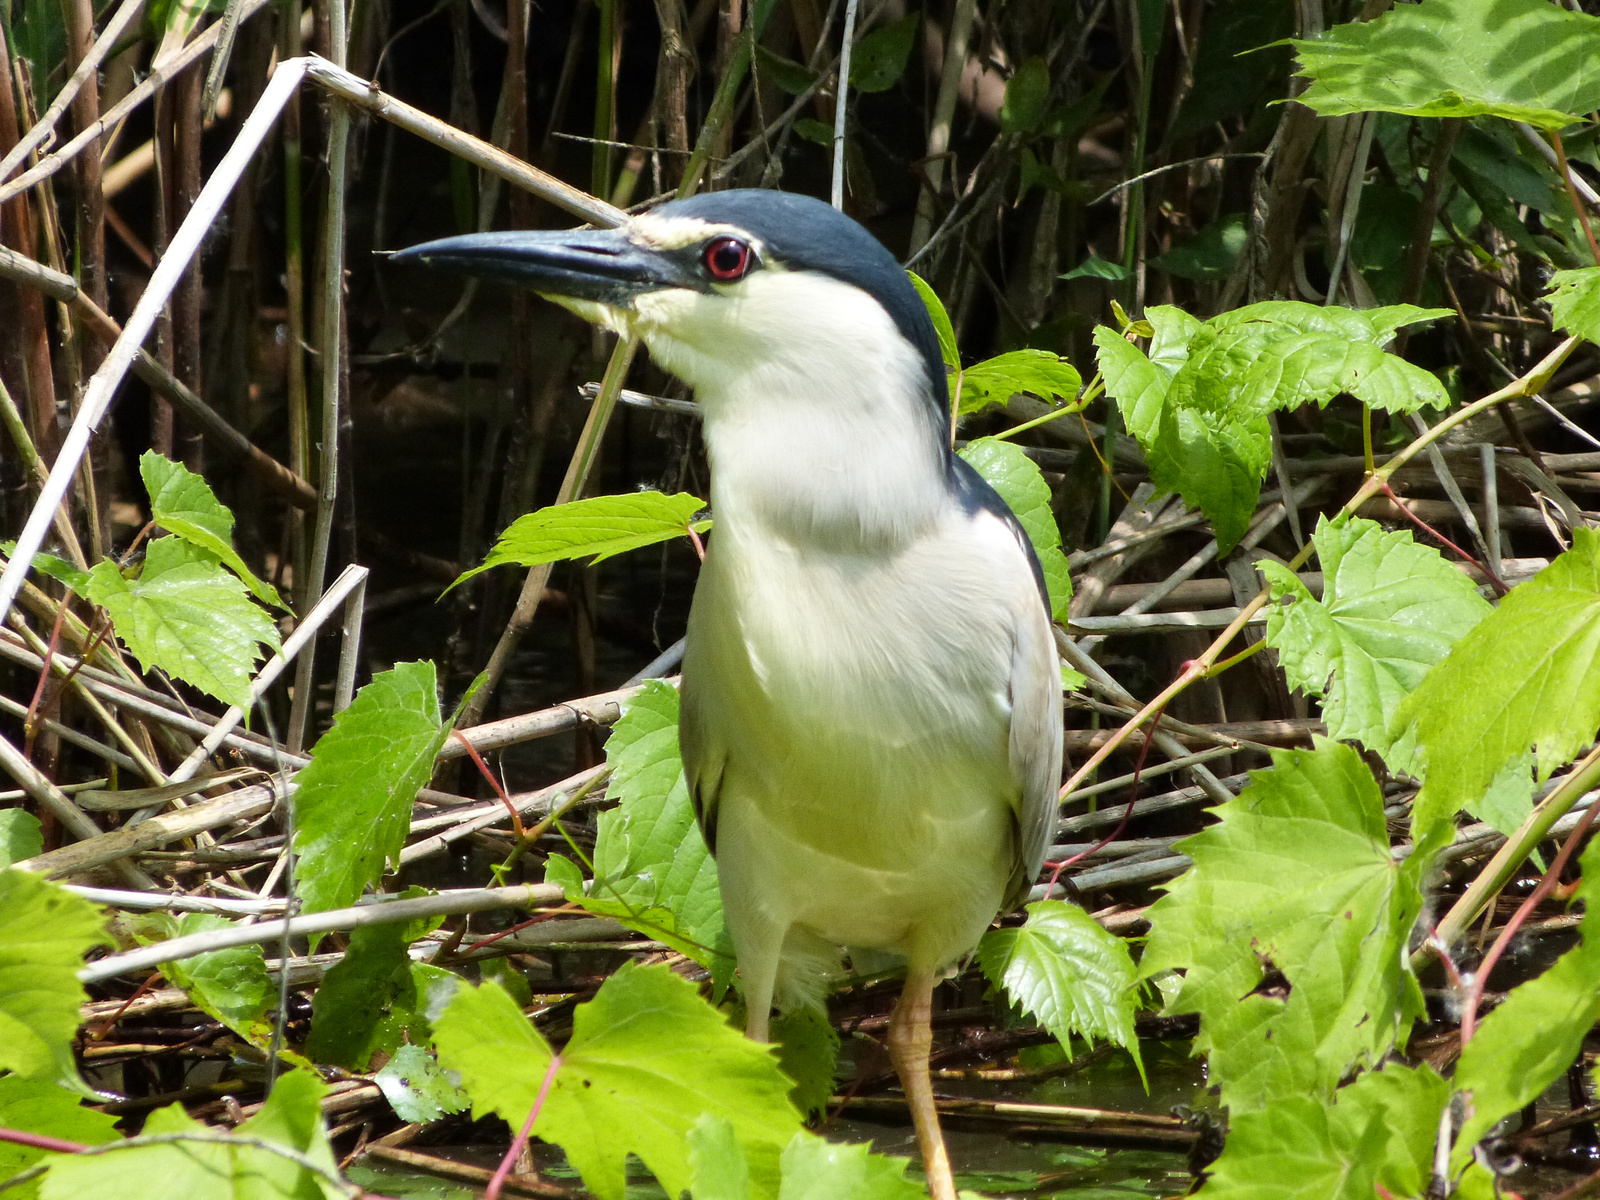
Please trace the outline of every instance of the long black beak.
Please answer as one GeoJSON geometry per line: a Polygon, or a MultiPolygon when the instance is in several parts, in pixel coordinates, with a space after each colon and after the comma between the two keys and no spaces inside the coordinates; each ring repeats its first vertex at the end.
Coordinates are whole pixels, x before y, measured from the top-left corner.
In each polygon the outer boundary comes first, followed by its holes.
{"type": "Polygon", "coordinates": [[[429,242],[394,253],[389,262],[424,266],[495,279],[549,296],[593,302],[627,309],[635,297],[648,292],[677,288],[707,290],[706,284],[679,264],[674,255],[631,242],[621,230],[573,230],[569,231],[512,231],[463,235],[429,242]]]}

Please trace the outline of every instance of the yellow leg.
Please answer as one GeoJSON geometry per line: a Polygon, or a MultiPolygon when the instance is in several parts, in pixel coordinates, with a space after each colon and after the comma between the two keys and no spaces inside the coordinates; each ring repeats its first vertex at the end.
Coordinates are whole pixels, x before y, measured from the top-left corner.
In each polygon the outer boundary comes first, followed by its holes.
{"type": "Polygon", "coordinates": [[[951,1167],[934,1103],[929,1072],[931,1041],[931,998],[935,980],[932,971],[914,969],[908,973],[902,995],[891,1016],[888,1034],[888,1048],[909,1105],[922,1154],[932,1200],[957,1200],[951,1167]]]}

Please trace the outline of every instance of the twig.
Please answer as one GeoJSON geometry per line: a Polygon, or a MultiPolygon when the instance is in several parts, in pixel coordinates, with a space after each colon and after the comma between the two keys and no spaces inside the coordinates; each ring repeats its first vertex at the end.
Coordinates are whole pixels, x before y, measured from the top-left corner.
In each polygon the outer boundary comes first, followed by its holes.
{"type": "Polygon", "coordinates": [[[843,206],[845,159],[844,146],[847,115],[848,89],[858,6],[858,0],[847,0],[837,78],[835,105],[835,119],[832,143],[831,205],[842,212],[843,206]]]}

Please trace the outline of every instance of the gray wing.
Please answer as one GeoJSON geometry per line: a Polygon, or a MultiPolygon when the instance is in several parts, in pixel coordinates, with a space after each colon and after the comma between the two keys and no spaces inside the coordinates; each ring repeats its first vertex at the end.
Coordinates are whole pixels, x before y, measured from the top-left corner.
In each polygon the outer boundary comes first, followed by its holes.
{"type": "Polygon", "coordinates": [[[1063,699],[1060,667],[1049,616],[1031,595],[1014,615],[1014,634],[1010,684],[1011,720],[1009,735],[1009,759],[1012,772],[1021,789],[1017,814],[1018,854],[1006,900],[1007,912],[1021,903],[1037,877],[1055,827],[1063,756],[1063,699]]]}

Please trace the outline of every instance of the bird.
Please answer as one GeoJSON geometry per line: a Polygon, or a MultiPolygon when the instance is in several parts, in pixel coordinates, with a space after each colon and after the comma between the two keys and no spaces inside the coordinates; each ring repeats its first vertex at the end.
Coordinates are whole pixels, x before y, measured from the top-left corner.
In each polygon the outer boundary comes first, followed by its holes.
{"type": "Polygon", "coordinates": [[[440,239],[399,252],[394,260],[501,280],[531,290],[620,335],[642,339],[657,364],[692,387],[703,419],[713,526],[691,603],[681,677],[680,742],[686,780],[718,875],[753,1040],[768,1041],[771,1010],[818,1003],[842,964],[903,962],[906,976],[885,1040],[911,1112],[932,1200],[955,1200],[956,1190],[929,1077],[932,993],[943,973],[966,958],[998,914],[1017,907],[1038,874],[1054,822],[1062,760],[1062,679],[1042,569],[1023,527],[1001,497],[953,449],[952,407],[938,339],[926,306],[891,252],[857,221],[812,197],[767,189],[731,189],[668,202],[607,230],[489,232],[440,239]]]}

